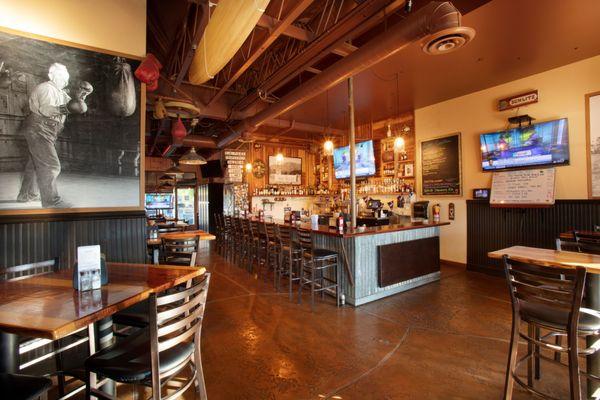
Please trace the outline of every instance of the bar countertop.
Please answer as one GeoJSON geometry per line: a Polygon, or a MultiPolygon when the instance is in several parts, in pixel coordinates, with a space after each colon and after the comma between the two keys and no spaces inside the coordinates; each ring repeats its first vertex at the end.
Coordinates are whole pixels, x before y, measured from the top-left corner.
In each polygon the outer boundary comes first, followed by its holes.
{"type": "MultiPolygon", "coordinates": [[[[371,235],[395,232],[416,229],[421,229],[449,225],[449,222],[437,222],[435,223],[409,223],[385,225],[386,226],[367,227],[363,230],[353,229],[344,231],[344,233],[340,233],[337,229],[329,227],[325,225],[319,225],[319,229],[311,229],[310,223],[302,223],[298,226],[302,229],[312,230],[313,232],[330,236],[348,238],[365,235],[371,235]]],[[[281,221],[277,221],[276,222],[281,223],[281,221]]]]}

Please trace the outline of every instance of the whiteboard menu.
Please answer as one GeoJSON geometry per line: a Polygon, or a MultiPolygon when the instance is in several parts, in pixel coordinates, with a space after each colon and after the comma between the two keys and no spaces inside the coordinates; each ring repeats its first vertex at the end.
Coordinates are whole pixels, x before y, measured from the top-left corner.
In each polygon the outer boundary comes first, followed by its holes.
{"type": "Polygon", "coordinates": [[[493,174],[490,204],[494,206],[515,206],[519,207],[553,205],[555,201],[555,168],[548,168],[546,169],[533,169],[498,172],[493,174]]]}

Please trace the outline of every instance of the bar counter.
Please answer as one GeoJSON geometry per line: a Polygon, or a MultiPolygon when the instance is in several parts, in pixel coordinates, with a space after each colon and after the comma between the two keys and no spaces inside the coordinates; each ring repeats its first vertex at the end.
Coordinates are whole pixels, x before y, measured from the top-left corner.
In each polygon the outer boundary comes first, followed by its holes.
{"type": "Polygon", "coordinates": [[[446,222],[440,223],[409,223],[365,228],[364,230],[347,230],[340,234],[337,229],[322,225],[313,230],[308,222],[297,225],[302,229],[308,229],[313,232],[315,247],[337,251],[340,255],[340,266],[338,276],[341,280],[346,302],[357,306],[439,280],[440,276],[439,237],[440,227],[450,224],[446,222]]]}

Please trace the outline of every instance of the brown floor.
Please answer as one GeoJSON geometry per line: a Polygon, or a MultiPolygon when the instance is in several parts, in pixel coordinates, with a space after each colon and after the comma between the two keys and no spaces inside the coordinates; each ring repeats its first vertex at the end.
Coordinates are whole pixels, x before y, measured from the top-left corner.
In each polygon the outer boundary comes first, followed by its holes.
{"type": "MultiPolygon", "coordinates": [[[[275,293],[271,278],[267,283],[250,275],[205,247],[199,254],[198,264],[206,266],[213,273],[202,334],[202,357],[209,399],[362,399],[502,399],[511,317],[508,293],[503,279],[466,271],[452,266],[443,266],[441,281],[356,308],[350,306],[336,308],[333,299],[318,302],[315,312],[311,312],[309,303],[305,300],[302,305],[289,301],[287,293],[275,293]]],[[[542,379],[537,386],[558,398],[568,398],[567,372],[542,364],[542,379]]],[[[514,399],[530,399],[534,397],[516,387],[514,399]]],[[[119,389],[119,396],[130,397],[131,389],[123,387],[119,389]]],[[[196,393],[190,388],[183,398],[196,399],[196,393]]]]}

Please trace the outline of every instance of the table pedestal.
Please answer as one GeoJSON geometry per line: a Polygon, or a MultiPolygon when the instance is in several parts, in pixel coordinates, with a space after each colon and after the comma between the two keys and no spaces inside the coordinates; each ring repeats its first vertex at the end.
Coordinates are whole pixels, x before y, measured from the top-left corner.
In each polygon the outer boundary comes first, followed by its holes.
{"type": "MultiPolygon", "coordinates": [[[[586,303],[586,307],[596,310],[600,310],[600,275],[596,274],[587,274],[586,303]]],[[[600,377],[600,355],[597,353],[586,357],[587,365],[587,372],[600,377]]],[[[587,379],[587,385],[588,399],[592,399],[594,394],[600,389],[600,385],[594,379],[587,379]]],[[[594,344],[598,338],[592,336],[587,338],[586,343],[588,347],[594,344]]]]}
{"type": "Polygon", "coordinates": [[[0,373],[19,373],[19,344],[18,335],[13,334],[0,331],[0,373]]]}

